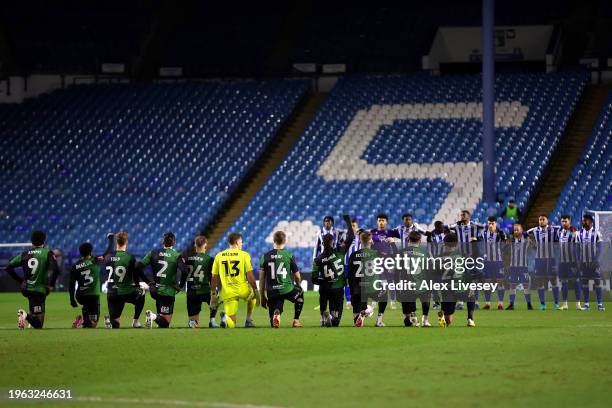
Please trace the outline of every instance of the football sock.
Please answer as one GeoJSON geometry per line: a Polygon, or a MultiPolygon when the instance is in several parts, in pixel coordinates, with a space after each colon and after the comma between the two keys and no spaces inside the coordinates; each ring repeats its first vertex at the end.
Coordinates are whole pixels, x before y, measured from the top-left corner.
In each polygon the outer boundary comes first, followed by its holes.
{"type": "Polygon", "coordinates": [[[589,301],[589,287],[584,285],[582,290],[584,303],[588,303],[589,301]]]}
{"type": "Polygon", "coordinates": [[[27,314],[26,317],[26,319],[31,326],[36,329],[41,329],[42,327],[42,322],[35,316],[31,314],[27,314]]]}
{"type": "Polygon", "coordinates": [[[294,320],[299,320],[303,307],[304,303],[299,301],[295,303],[294,308],[294,320]]]}
{"type": "Polygon", "coordinates": [[[537,291],[538,296],[540,303],[541,304],[545,304],[545,289],[543,288],[538,288],[537,291]]]}
{"type": "Polygon", "coordinates": [[[479,291],[477,290],[474,291],[474,296],[475,302],[478,302],[479,298],[479,291]]]}
{"type": "Polygon", "coordinates": [[[144,307],[145,303],[145,296],[140,296],[136,301],[134,307],[134,319],[137,320],[139,319],[144,307]]]}
{"type": "Polygon", "coordinates": [[[561,284],[561,290],[562,300],[567,302],[569,290],[568,289],[568,283],[567,281],[563,281],[561,284]]]}
{"type": "Polygon", "coordinates": [[[498,296],[498,301],[503,303],[505,295],[505,290],[502,286],[501,288],[497,290],[499,291],[497,292],[498,296]]]}
{"type": "Polygon", "coordinates": [[[598,286],[596,286],[595,289],[597,301],[598,305],[603,303],[602,302],[603,298],[602,287],[598,286]]]}
{"type": "Polygon", "coordinates": [[[491,291],[488,290],[484,292],[484,296],[485,300],[487,303],[491,301],[492,294],[491,291]]]}
{"type": "Polygon", "coordinates": [[[120,322],[116,319],[111,319],[111,326],[113,329],[117,329],[120,328],[120,322]]]}
{"type": "Polygon", "coordinates": [[[385,311],[387,306],[387,302],[385,301],[383,302],[379,302],[378,305],[378,312],[379,316],[380,316],[385,313],[385,311]]]}
{"type": "Polygon", "coordinates": [[[422,314],[423,316],[427,316],[429,312],[430,306],[430,302],[422,302],[422,314]]]}
{"type": "Polygon", "coordinates": [[[524,294],[526,302],[526,303],[531,304],[532,302],[531,298],[531,294],[529,292],[525,292],[524,294]]]}
{"type": "Polygon", "coordinates": [[[475,302],[473,301],[468,301],[467,304],[467,309],[468,319],[472,319],[473,321],[473,317],[475,306],[475,302]]]}
{"type": "Polygon", "coordinates": [[[552,291],[554,303],[557,304],[559,303],[559,287],[556,285],[552,287],[552,291]]]}
{"type": "Polygon", "coordinates": [[[509,296],[509,302],[512,306],[513,305],[515,301],[516,293],[514,290],[511,290],[509,296]]]}
{"type": "Polygon", "coordinates": [[[575,298],[577,302],[580,302],[581,296],[581,286],[579,281],[575,281],[574,284],[574,286],[575,298]]]}
{"type": "Polygon", "coordinates": [[[212,321],[214,322],[217,312],[217,310],[216,308],[214,309],[211,308],[210,310],[209,317],[210,321],[212,321]]]}

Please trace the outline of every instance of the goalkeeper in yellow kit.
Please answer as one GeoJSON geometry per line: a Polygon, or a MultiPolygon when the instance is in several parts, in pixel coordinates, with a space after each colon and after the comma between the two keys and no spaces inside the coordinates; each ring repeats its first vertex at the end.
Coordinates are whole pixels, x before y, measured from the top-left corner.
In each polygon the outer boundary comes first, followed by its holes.
{"type": "Polygon", "coordinates": [[[238,308],[238,303],[241,298],[247,302],[247,314],[245,327],[255,327],[252,318],[253,311],[260,301],[252,266],[250,256],[247,252],[242,250],[242,235],[238,233],[231,233],[228,237],[229,248],[218,253],[215,257],[212,270],[211,293],[211,298],[217,297],[217,289],[221,283],[221,298],[224,303],[224,310],[226,316],[222,316],[221,327],[235,328],[236,323],[236,315],[238,308]]]}

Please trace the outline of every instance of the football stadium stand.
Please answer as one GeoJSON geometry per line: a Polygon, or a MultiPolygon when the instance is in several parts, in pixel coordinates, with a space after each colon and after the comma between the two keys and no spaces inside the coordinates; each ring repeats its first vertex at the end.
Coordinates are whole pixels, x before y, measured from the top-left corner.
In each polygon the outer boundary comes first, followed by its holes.
{"type": "MultiPolygon", "coordinates": [[[[289,232],[288,248],[295,252],[300,266],[309,271],[315,237],[324,215],[336,215],[336,226],[344,228],[338,220],[342,210],[361,217],[364,225],[372,228],[377,211],[388,212],[391,226],[399,224],[402,213],[410,210],[418,223],[430,225],[437,219],[453,221],[462,207],[475,211],[474,217],[483,221],[489,209],[478,201],[482,191],[480,76],[429,77],[431,76],[344,77],[338,83],[290,153],[228,231],[239,231],[245,235],[245,248],[255,256],[263,254],[271,244],[271,233],[278,228],[289,232]]],[[[501,197],[513,197],[522,208],[529,200],[561,136],[586,82],[584,71],[547,74],[517,74],[498,76],[496,86],[496,190],[501,197]]],[[[227,245],[221,240],[212,252],[227,245]]]]}
{"type": "Polygon", "coordinates": [[[551,220],[559,224],[562,214],[570,215],[574,224],[578,225],[584,209],[612,211],[612,203],[609,196],[612,190],[612,93],[610,93],[596,124],[578,162],[574,167],[571,176],[567,181],[554,209],[550,215],[551,220]]]}
{"type": "Polygon", "coordinates": [[[0,106],[0,197],[0,234],[5,242],[27,242],[32,229],[41,228],[46,231],[51,246],[73,251],[82,241],[91,240],[99,250],[103,249],[105,231],[128,230],[131,238],[131,251],[141,254],[159,244],[162,234],[169,229],[176,233],[178,246],[182,248],[208,223],[241,179],[254,164],[307,89],[306,81],[194,82],[163,84],[74,86],[19,105],[0,106]]]}

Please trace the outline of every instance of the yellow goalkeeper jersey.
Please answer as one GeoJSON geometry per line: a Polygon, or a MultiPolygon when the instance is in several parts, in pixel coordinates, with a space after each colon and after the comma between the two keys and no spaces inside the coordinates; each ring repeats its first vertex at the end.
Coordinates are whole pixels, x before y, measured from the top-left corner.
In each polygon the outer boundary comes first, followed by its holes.
{"type": "Polygon", "coordinates": [[[212,270],[212,274],[220,276],[222,287],[221,295],[223,299],[228,299],[234,297],[242,297],[245,293],[249,293],[249,286],[246,273],[253,270],[250,255],[245,251],[238,249],[227,249],[220,252],[215,256],[212,270]]]}

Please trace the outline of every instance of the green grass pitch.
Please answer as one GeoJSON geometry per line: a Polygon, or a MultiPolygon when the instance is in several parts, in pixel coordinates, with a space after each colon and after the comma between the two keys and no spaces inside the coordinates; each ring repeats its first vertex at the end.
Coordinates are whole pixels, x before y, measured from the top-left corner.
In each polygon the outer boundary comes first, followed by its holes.
{"type": "MultiPolygon", "coordinates": [[[[526,311],[521,294],[517,295],[518,310],[512,311],[476,311],[476,328],[465,328],[465,311],[457,312],[454,327],[437,328],[435,313],[431,313],[432,328],[404,328],[400,310],[388,310],[385,316],[386,328],[375,328],[373,318],[361,329],[351,327],[351,312],[345,309],[342,328],[320,328],[316,294],[307,293],[301,329],[291,329],[292,304],[286,305],[281,330],[268,328],[267,312],[260,308],[255,315],[256,329],[186,329],[185,294],[178,295],[171,329],[74,330],[69,328],[78,310],[70,308],[67,293],[53,293],[48,297],[46,329],[18,331],[16,325],[16,309],[27,305],[21,294],[0,294],[0,388],[5,399],[10,388],[70,388],[76,399],[71,402],[14,402],[0,399],[0,404],[27,406],[134,406],[269,407],[309,407],[318,406],[351,407],[461,406],[564,407],[609,406],[612,383],[612,311],[526,311]]],[[[127,326],[134,309],[127,304],[122,323],[127,326]]],[[[241,304],[239,326],[244,322],[245,305],[241,304]]],[[[106,311],[106,297],[102,295],[102,314],[106,311]]],[[[153,308],[149,298],[146,308],[153,308]]],[[[207,306],[202,315],[207,316],[207,306]]]]}

